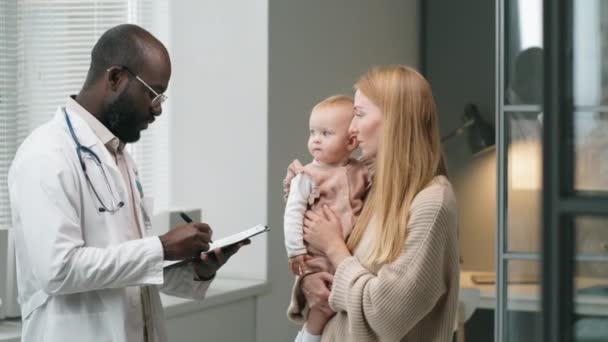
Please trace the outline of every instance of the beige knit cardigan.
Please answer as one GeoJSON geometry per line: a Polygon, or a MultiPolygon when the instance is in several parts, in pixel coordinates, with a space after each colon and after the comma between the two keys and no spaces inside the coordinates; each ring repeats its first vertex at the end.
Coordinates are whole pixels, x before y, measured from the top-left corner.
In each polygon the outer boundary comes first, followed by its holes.
{"type": "MultiPolygon", "coordinates": [[[[360,262],[371,245],[371,228],[367,229],[353,256],[346,259],[337,267],[328,304],[337,313],[327,324],[322,335],[322,341],[360,341],[443,342],[452,340],[459,285],[459,256],[457,236],[457,211],[451,185],[445,176],[437,176],[427,187],[417,194],[411,206],[407,234],[400,256],[392,262],[379,267],[365,266],[360,262]]],[[[296,323],[303,323],[307,309],[305,300],[297,277],[288,311],[289,318],[296,323]]]]}

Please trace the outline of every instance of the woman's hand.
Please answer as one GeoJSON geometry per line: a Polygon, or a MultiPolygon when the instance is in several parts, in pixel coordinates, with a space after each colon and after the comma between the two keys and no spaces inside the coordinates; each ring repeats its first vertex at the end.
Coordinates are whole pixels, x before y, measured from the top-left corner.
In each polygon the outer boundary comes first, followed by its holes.
{"type": "Polygon", "coordinates": [[[333,309],[332,311],[328,304],[328,300],[330,293],[331,285],[333,281],[333,276],[327,272],[320,272],[307,275],[303,278],[300,285],[309,306],[312,309],[320,310],[327,315],[333,314],[333,309]]]}
{"type": "Polygon", "coordinates": [[[333,211],[324,204],[322,216],[310,210],[306,212],[304,223],[303,238],[312,246],[323,252],[331,261],[336,269],[343,259],[351,255],[343,239],[341,223],[333,211]]]}

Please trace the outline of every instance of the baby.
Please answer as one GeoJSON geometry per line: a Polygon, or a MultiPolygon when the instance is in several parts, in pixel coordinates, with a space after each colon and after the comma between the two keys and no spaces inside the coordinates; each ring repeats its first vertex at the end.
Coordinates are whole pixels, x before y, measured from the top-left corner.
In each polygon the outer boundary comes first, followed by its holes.
{"type": "MultiPolygon", "coordinates": [[[[334,270],[326,256],[319,251],[307,246],[303,240],[303,223],[306,210],[321,212],[325,204],[339,217],[345,240],[350,233],[363,205],[363,199],[369,184],[367,168],[363,163],[350,157],[357,144],[355,137],[349,133],[349,127],[354,115],[352,98],[341,95],[336,95],[323,100],[314,107],[310,115],[308,149],[313,158],[312,162],[303,167],[297,159],[288,167],[288,174],[284,182],[287,200],[284,216],[285,245],[289,259],[289,267],[292,273],[299,276],[313,272],[326,271],[333,274],[334,270]],[[319,268],[312,269],[306,266],[305,259],[318,259],[308,263],[318,265],[319,268]]],[[[310,337],[318,337],[330,317],[321,311],[312,309],[308,313],[306,326],[296,340],[306,341],[310,337]]]]}

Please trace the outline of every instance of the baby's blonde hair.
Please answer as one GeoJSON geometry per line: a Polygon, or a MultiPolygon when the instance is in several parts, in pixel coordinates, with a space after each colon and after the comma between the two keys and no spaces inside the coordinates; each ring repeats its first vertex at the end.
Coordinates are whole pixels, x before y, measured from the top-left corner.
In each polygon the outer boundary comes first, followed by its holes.
{"type": "Polygon", "coordinates": [[[331,106],[342,105],[354,106],[354,102],[352,97],[346,95],[338,94],[339,95],[334,95],[327,98],[321,101],[314,106],[312,110],[313,111],[323,108],[326,108],[331,106]]]}

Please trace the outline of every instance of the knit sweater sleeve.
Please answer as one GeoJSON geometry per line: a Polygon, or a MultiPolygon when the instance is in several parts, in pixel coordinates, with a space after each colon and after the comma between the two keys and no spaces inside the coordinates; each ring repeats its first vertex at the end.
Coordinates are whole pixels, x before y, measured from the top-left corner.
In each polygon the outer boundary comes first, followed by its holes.
{"type": "Polygon", "coordinates": [[[446,260],[455,256],[447,250],[457,245],[455,204],[450,198],[451,190],[440,187],[432,186],[420,192],[416,197],[411,207],[407,233],[402,252],[396,260],[382,266],[376,274],[369,271],[354,257],[349,257],[340,264],[336,271],[329,301],[331,308],[337,312],[346,312],[352,334],[356,336],[381,336],[383,340],[397,341],[407,334],[419,321],[427,315],[446,292],[448,284],[448,267],[454,266],[453,260],[446,260]]]}

